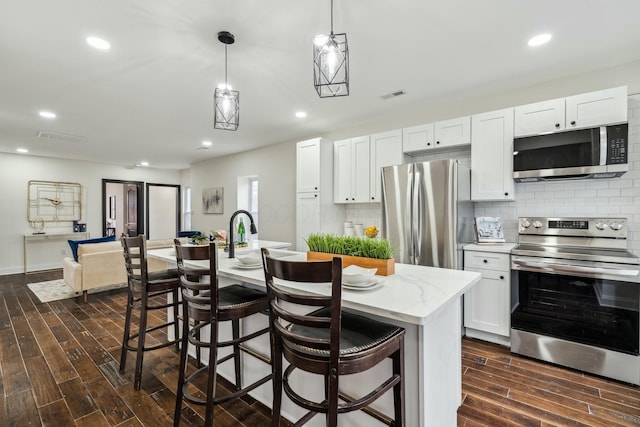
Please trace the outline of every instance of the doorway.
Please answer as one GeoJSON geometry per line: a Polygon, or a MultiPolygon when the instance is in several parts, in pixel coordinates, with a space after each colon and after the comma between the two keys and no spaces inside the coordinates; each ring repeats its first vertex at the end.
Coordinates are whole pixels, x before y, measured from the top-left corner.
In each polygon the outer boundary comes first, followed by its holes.
{"type": "Polygon", "coordinates": [[[143,196],[144,192],[143,182],[135,181],[130,181],[102,179],[102,212],[103,236],[113,235],[118,236],[125,234],[131,237],[144,233],[144,200],[143,196]]]}
{"type": "Polygon", "coordinates": [[[146,183],[146,188],[146,231],[147,239],[172,239],[178,236],[178,231],[180,227],[181,210],[180,197],[180,185],[146,183]]]}

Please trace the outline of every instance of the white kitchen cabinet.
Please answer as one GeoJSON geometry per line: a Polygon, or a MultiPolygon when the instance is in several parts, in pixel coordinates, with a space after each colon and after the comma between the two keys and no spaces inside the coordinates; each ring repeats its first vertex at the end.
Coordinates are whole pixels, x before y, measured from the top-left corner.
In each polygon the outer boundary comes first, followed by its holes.
{"type": "Polygon", "coordinates": [[[472,116],[471,147],[471,185],[473,201],[505,201],[514,200],[515,196],[513,171],[514,108],[508,108],[500,110],[479,114],[472,116]]]}
{"type": "Polygon", "coordinates": [[[296,249],[300,251],[308,250],[305,240],[312,233],[327,233],[336,234],[341,233],[344,220],[344,205],[337,205],[333,203],[333,190],[334,168],[333,164],[334,148],[333,142],[323,138],[316,138],[311,140],[299,142],[296,146],[297,172],[296,193],[296,249]]]}
{"type": "Polygon", "coordinates": [[[416,153],[438,148],[446,148],[458,146],[462,146],[470,144],[470,138],[471,120],[470,116],[458,118],[404,128],[402,137],[404,153],[416,153]]]}
{"type": "Polygon", "coordinates": [[[395,130],[376,134],[370,136],[370,193],[369,197],[371,202],[381,202],[381,182],[382,178],[381,169],[383,167],[402,164],[404,159],[404,155],[402,149],[402,129],[395,130]]]}
{"type": "Polygon", "coordinates": [[[370,140],[369,136],[364,136],[334,142],[334,203],[360,203],[369,202],[370,186],[370,140]]]}
{"type": "Polygon", "coordinates": [[[514,108],[514,135],[517,137],[545,133],[549,133],[565,129],[565,98],[556,99],[520,106],[514,108]]]}
{"type": "Polygon", "coordinates": [[[406,153],[420,152],[432,147],[435,143],[434,126],[434,122],[415,126],[407,128],[403,128],[402,140],[403,152],[406,153]]]}
{"type": "Polygon", "coordinates": [[[624,86],[615,88],[592,92],[569,97],[566,98],[566,123],[567,129],[578,129],[624,122],[627,122],[627,86],[624,86]]]}
{"type": "Polygon", "coordinates": [[[298,143],[296,149],[296,188],[298,193],[303,192],[320,191],[320,153],[322,138],[317,138],[311,140],[303,141],[298,143]]]}
{"type": "Polygon", "coordinates": [[[466,245],[464,252],[464,270],[479,272],[483,275],[481,281],[464,294],[464,323],[466,335],[472,337],[481,339],[505,345],[509,345],[510,327],[510,248],[514,245],[507,245],[500,247],[494,247],[494,251],[485,251],[477,245],[469,245],[480,250],[468,250],[466,245]],[[507,252],[496,252],[496,250],[502,250],[507,252]]]}
{"type": "Polygon", "coordinates": [[[515,122],[514,133],[516,137],[520,137],[567,130],[580,129],[623,122],[627,122],[627,86],[592,92],[519,106],[514,109],[515,122]]]}

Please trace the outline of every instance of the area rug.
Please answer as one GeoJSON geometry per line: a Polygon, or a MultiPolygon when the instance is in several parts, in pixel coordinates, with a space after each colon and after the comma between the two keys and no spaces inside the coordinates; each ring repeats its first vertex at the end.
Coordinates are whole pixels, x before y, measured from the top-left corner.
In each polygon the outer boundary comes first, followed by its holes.
{"type": "MultiPolygon", "coordinates": [[[[82,296],[82,292],[75,292],[65,283],[63,279],[54,280],[27,284],[29,288],[38,298],[43,303],[82,296]]],[[[120,284],[116,285],[89,290],[88,293],[91,294],[125,287],[127,284],[120,284]]]]}

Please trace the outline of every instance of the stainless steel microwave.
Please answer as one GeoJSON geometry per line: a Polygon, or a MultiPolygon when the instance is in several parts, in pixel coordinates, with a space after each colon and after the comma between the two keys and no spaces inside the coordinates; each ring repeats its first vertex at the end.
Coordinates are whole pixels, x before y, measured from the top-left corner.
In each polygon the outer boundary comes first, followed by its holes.
{"type": "Polygon", "coordinates": [[[609,178],[621,176],[628,170],[627,160],[628,154],[628,124],[621,124],[556,133],[518,138],[514,138],[513,171],[513,177],[516,182],[524,182],[549,180],[597,178],[609,178]]]}

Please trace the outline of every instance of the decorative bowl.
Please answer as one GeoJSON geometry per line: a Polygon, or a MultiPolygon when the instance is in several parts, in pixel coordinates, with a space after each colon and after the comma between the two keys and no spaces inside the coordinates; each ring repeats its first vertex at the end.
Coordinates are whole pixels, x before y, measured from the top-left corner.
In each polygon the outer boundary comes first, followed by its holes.
{"type": "Polygon", "coordinates": [[[350,284],[359,284],[367,282],[373,279],[373,277],[377,271],[377,268],[363,268],[356,265],[351,265],[343,269],[342,275],[342,279],[343,283],[350,284]]]}
{"type": "Polygon", "coordinates": [[[248,252],[250,253],[239,254],[235,255],[235,258],[241,263],[247,265],[252,265],[261,264],[262,262],[261,257],[259,252],[248,252]]]}

